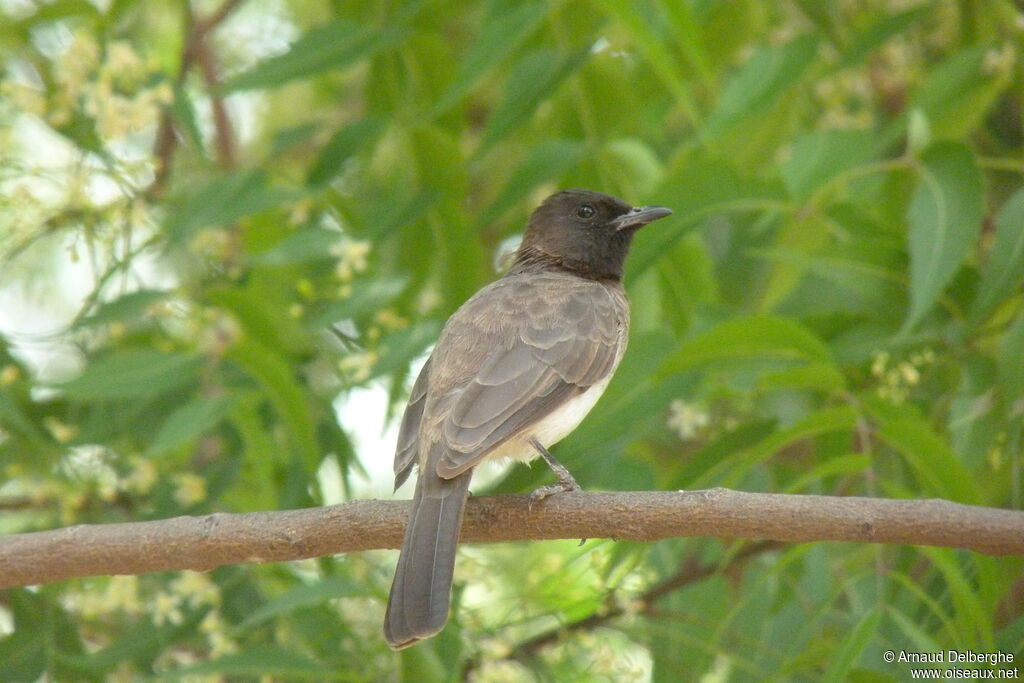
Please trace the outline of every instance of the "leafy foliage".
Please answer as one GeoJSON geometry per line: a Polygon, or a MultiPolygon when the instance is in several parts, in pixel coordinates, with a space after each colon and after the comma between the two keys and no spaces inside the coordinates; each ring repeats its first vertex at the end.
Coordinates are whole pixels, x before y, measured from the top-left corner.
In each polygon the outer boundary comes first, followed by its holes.
{"type": "MultiPolygon", "coordinates": [[[[303,2],[154,3],[0,2],[4,74],[0,84],[0,356],[0,531],[11,533],[65,525],[307,506],[367,493],[365,473],[389,470],[390,441],[355,450],[359,430],[340,426],[351,397],[372,386],[400,410],[414,361],[429,348],[446,316],[493,275],[490,258],[544,195],[559,187],[582,186],[672,207],[676,215],[640,233],[626,270],[634,323],[631,349],[603,400],[556,452],[587,489],[732,487],[794,493],[931,497],[1020,509],[1024,503],[1024,161],[1021,9],[1010,0],[905,2],[642,0],[303,2]]],[[[704,539],[641,545],[591,541],[465,549],[451,625],[440,637],[396,656],[378,632],[394,555],[378,552],[286,565],[228,567],[210,573],[86,579],[0,593],[0,680],[180,679],[497,680],[681,680],[902,680],[909,667],[882,661],[884,650],[1024,653],[1021,560],[934,549],[818,544],[788,548],[704,539]]],[[[545,469],[516,466],[489,487],[519,492],[547,481],[545,469]]]]}

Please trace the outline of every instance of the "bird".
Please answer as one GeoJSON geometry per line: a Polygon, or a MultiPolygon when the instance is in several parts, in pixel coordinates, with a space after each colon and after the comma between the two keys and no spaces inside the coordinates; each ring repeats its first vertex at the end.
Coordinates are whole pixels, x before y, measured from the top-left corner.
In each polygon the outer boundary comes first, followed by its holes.
{"type": "Polygon", "coordinates": [[[673,212],[664,206],[633,206],[606,193],[572,188],[549,196],[533,211],[509,271],[476,293],[451,315],[413,385],[399,429],[394,464],[396,492],[418,466],[418,477],[384,619],[384,637],[392,649],[402,649],[441,632],[448,619],[457,543],[473,469],[484,461],[530,460],[540,455],[551,466],[559,482],[532,492],[531,504],[553,494],[580,488],[547,449],[575,429],[603,393],[626,350],[629,326],[629,305],[622,283],[624,261],[636,230],[673,212]]]}

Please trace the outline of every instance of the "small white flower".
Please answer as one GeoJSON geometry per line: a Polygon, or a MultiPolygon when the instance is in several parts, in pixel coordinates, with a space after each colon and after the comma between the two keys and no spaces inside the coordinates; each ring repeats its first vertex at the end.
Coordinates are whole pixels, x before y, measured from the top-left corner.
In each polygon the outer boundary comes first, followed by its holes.
{"type": "Polygon", "coordinates": [[[370,242],[353,240],[346,238],[331,247],[330,254],[339,259],[335,271],[340,279],[344,282],[352,280],[355,275],[366,270],[367,266],[367,261],[371,248],[370,242]]]}
{"type": "Polygon", "coordinates": [[[707,413],[699,409],[696,405],[688,403],[680,399],[672,400],[669,409],[669,416],[667,420],[668,427],[677,433],[680,439],[685,441],[694,438],[704,428],[709,424],[710,419],[707,413]]]}
{"type": "Polygon", "coordinates": [[[190,472],[185,472],[174,475],[173,479],[175,486],[174,498],[181,506],[188,506],[199,502],[205,499],[207,494],[205,480],[200,476],[190,472]]]}
{"type": "Polygon", "coordinates": [[[160,591],[154,598],[152,602],[153,619],[158,627],[165,624],[176,625],[181,624],[183,620],[183,615],[180,608],[180,601],[178,597],[165,591],[160,591]]]}
{"type": "Polygon", "coordinates": [[[375,365],[379,359],[378,353],[372,351],[365,352],[355,352],[347,355],[339,361],[338,367],[344,377],[353,383],[359,383],[368,379],[375,365]]]}

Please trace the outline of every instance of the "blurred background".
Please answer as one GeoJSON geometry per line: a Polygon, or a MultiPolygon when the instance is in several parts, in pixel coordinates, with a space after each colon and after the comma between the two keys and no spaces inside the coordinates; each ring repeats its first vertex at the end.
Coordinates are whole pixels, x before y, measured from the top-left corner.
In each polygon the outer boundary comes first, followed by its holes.
{"type": "MultiPolygon", "coordinates": [[[[560,187],[586,187],[676,211],[638,235],[626,269],[634,319],[630,351],[597,409],[555,452],[587,490],[694,489],[721,485],[751,491],[928,498],[1021,509],[1024,408],[1024,6],[1010,0],[713,0],[341,1],[0,0],[0,533],[202,514],[284,509],[389,495],[395,426],[413,377],[448,314],[487,281],[538,201],[560,187]]],[[[697,538],[642,544],[596,540],[467,546],[459,554],[452,621],[440,637],[397,655],[386,648],[379,629],[397,552],[384,551],[209,572],[90,578],[0,592],[0,680],[701,681],[906,680],[909,666],[883,662],[884,650],[1024,653],[1024,560],[942,549],[826,543],[791,546],[697,538]]],[[[475,494],[529,490],[552,479],[545,467],[517,465],[475,480],[475,494]]]]}

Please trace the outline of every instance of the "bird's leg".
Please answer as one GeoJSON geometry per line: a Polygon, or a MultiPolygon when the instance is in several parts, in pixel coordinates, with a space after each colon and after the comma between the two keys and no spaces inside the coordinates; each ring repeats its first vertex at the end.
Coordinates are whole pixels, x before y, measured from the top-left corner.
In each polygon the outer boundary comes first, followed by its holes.
{"type": "Polygon", "coordinates": [[[554,458],[552,454],[534,437],[530,437],[529,441],[541,457],[545,460],[556,476],[558,480],[557,484],[539,487],[530,494],[530,506],[553,494],[578,490],[581,488],[568,470],[554,458]]]}

